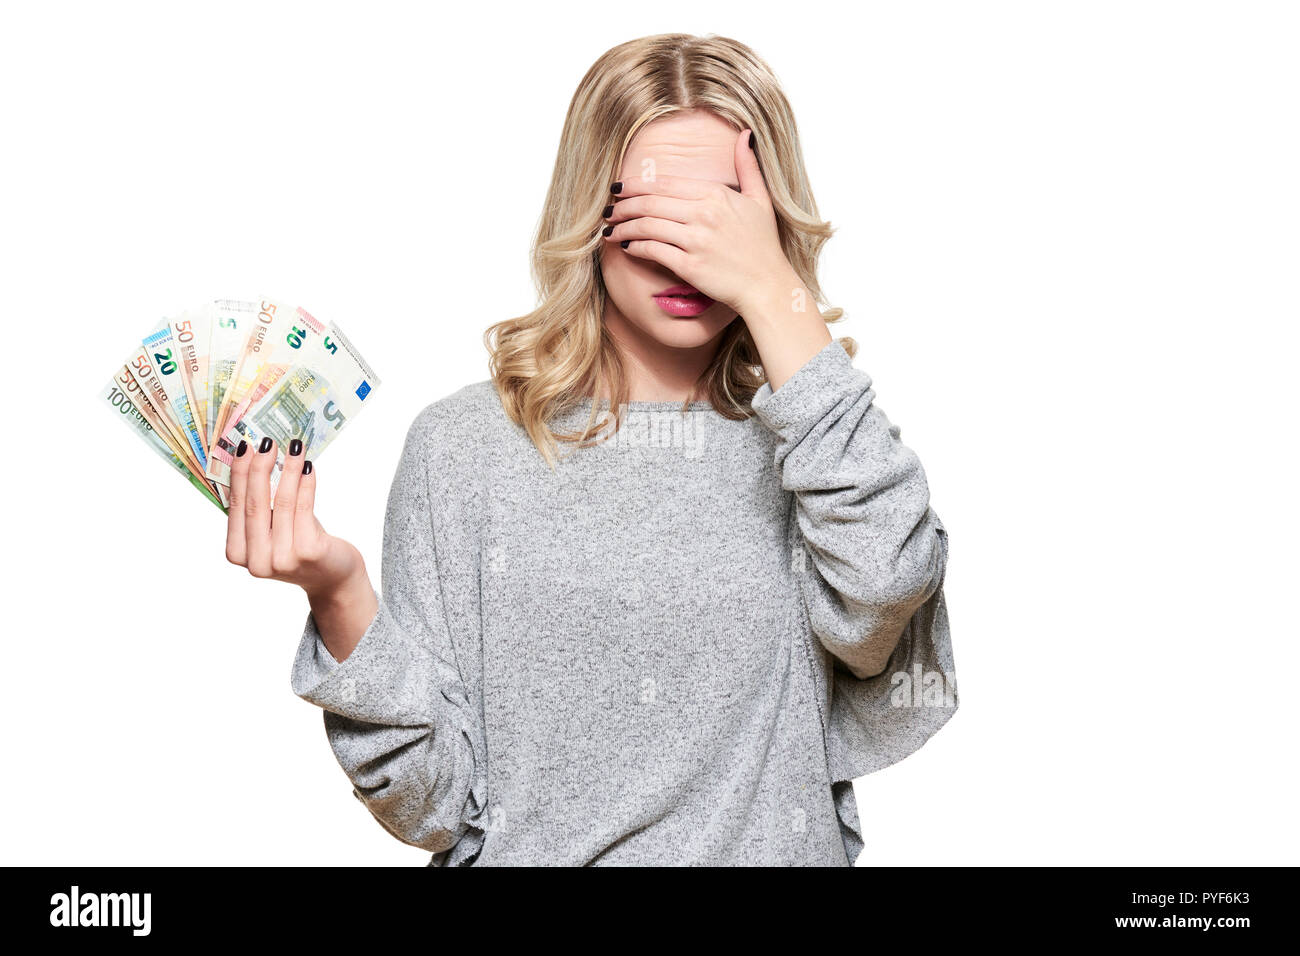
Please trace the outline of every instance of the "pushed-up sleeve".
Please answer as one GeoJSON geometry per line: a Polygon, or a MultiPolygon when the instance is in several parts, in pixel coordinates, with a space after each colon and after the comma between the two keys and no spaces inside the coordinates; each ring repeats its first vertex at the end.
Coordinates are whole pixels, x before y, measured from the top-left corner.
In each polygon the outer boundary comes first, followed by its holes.
{"type": "Polygon", "coordinates": [[[432,439],[424,412],[409,429],[387,502],[382,547],[382,593],[376,592],[379,608],[354,651],[339,663],[323,644],[310,610],[292,667],[291,683],[294,693],[323,709],[328,742],[359,798],[383,827],[400,841],[434,852],[434,862],[461,861],[476,855],[484,831],[479,821],[485,807],[486,772],[480,712],[462,679],[446,621],[439,571],[439,552],[431,505],[427,447],[432,439]]]}
{"type": "Polygon", "coordinates": [[[931,505],[925,473],[917,454],[901,442],[901,432],[876,404],[871,377],[855,367],[841,345],[833,340],[775,391],[765,383],[751,402],[756,415],[776,436],[776,461],[783,487],[793,495],[792,545],[804,552],[792,562],[812,632],[832,661],[827,751],[834,780],[850,780],[894,763],[918,749],[956,711],[955,672],[942,589],[948,554],[947,532],[931,505]]]}

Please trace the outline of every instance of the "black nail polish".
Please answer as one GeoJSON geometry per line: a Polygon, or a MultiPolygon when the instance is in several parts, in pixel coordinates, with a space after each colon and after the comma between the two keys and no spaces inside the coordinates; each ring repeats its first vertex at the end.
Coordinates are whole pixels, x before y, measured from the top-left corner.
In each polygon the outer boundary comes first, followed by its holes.
{"type": "Polygon", "coordinates": [[[605,227],[602,231],[602,236],[608,237],[612,234],[614,227],[612,224],[605,227]]]}
{"type": "Polygon", "coordinates": [[[630,243],[630,240],[624,240],[620,242],[620,246],[624,249],[627,249],[630,243]]]}
{"type": "Polygon", "coordinates": [[[306,460],[304,463],[302,475],[311,475],[313,468],[313,464],[311,460],[306,460]]]}
{"type": "Polygon", "coordinates": [[[270,436],[264,436],[259,446],[259,453],[265,453],[269,451],[272,445],[273,441],[270,436]]]}
{"type": "Polygon", "coordinates": [[[302,453],[303,449],[303,444],[301,440],[297,438],[291,440],[289,447],[289,456],[296,456],[302,453]]]}
{"type": "Polygon", "coordinates": [[[248,444],[246,440],[241,439],[236,449],[236,457],[241,457],[247,452],[248,444]]]}
{"type": "Polygon", "coordinates": [[[602,214],[602,218],[609,218],[612,214],[614,207],[613,205],[609,205],[604,208],[602,214]]]}
{"type": "Polygon", "coordinates": [[[616,194],[622,193],[621,192],[623,185],[620,181],[612,184],[610,188],[611,193],[616,194]]]}
{"type": "Polygon", "coordinates": [[[755,134],[751,131],[749,137],[748,144],[751,149],[752,150],[756,148],[756,141],[755,134]]]}

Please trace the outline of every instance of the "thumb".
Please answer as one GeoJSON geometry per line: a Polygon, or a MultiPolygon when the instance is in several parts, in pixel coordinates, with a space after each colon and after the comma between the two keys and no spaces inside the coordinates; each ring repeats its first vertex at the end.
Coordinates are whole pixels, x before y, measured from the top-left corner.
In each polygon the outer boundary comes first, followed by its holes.
{"type": "Polygon", "coordinates": [[[770,200],[758,161],[756,143],[752,129],[741,130],[736,142],[734,160],[741,194],[760,201],[770,205],[770,200]]]}

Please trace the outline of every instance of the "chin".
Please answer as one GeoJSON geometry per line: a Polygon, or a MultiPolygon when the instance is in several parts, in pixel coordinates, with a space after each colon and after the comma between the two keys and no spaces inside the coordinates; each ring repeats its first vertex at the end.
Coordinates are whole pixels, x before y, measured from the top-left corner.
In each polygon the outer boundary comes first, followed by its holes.
{"type": "Polygon", "coordinates": [[[704,346],[715,340],[737,317],[724,314],[716,317],[706,313],[694,318],[673,318],[659,313],[637,323],[646,334],[664,346],[682,349],[692,349],[704,346]]]}

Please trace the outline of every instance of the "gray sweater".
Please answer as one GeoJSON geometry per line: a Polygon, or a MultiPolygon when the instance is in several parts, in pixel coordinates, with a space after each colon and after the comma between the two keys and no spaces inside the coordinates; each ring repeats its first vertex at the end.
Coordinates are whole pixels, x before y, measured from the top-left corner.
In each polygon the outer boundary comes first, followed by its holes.
{"type": "MultiPolygon", "coordinates": [[[[775,392],[765,384],[752,401],[755,417],[731,422],[698,401],[683,415],[678,403],[630,402],[622,428],[605,443],[572,453],[551,472],[524,432],[506,416],[490,381],[478,382],[424,408],[410,427],[387,503],[378,612],[351,655],[339,664],[323,646],[310,611],[291,671],[293,692],[323,708],[328,741],[360,800],[394,837],[432,852],[431,865],[644,864],[847,865],[863,847],[851,780],[910,755],[950,718],[958,702],[942,585],[947,556],[947,534],[932,508],[921,463],[877,405],[870,378],[832,341],[775,392]]],[[[556,419],[566,429],[586,423],[588,402],[556,419]]]]}

